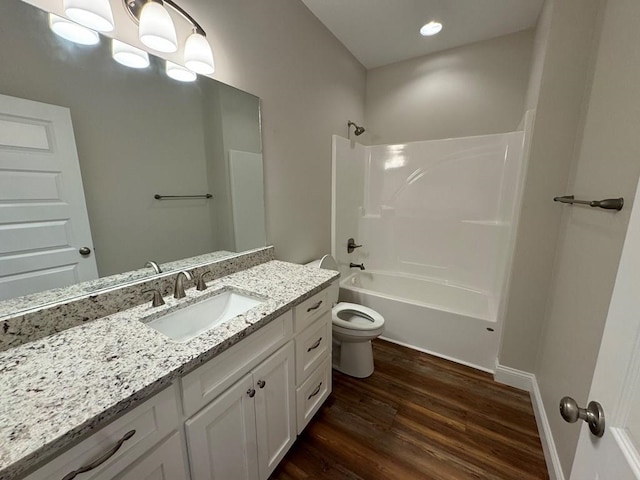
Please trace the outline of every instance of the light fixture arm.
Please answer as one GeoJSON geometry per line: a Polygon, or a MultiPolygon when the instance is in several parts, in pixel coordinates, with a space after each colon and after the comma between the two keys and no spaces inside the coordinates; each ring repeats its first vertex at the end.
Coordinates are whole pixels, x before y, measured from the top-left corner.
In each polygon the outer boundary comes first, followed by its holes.
{"type": "Polygon", "coordinates": [[[200,34],[206,37],[206,33],[200,25],[192,16],[176,3],[172,0],[122,0],[127,10],[136,23],[139,23],[140,13],[143,6],[149,1],[153,1],[157,3],[169,5],[184,18],[193,25],[195,32],[200,34]]]}

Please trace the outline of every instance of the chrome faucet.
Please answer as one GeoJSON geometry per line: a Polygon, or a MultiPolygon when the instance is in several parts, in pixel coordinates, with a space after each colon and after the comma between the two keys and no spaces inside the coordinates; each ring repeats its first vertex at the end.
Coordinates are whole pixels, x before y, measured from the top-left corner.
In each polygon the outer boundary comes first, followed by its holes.
{"type": "Polygon", "coordinates": [[[154,270],[156,274],[162,273],[162,270],[156,262],[152,260],[145,262],[144,268],[145,267],[152,267],[154,270]]]}
{"type": "Polygon", "coordinates": [[[184,288],[184,280],[192,280],[192,276],[188,271],[184,270],[179,272],[176,276],[174,287],[174,298],[178,299],[183,298],[186,296],[184,288]]]}
{"type": "Polygon", "coordinates": [[[359,264],[353,263],[351,262],[349,266],[351,268],[359,268],[359,269],[364,271],[365,269],[365,267],[363,263],[359,264]]]}

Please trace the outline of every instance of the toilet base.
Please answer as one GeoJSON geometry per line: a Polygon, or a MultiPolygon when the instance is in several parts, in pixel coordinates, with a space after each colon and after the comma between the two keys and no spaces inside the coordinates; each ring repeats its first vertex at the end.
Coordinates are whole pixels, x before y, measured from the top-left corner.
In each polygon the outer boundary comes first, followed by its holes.
{"type": "Polygon", "coordinates": [[[357,378],[365,378],[370,376],[374,371],[374,367],[372,347],[371,341],[343,342],[334,339],[333,344],[333,357],[332,365],[334,369],[344,374],[357,378]]]}

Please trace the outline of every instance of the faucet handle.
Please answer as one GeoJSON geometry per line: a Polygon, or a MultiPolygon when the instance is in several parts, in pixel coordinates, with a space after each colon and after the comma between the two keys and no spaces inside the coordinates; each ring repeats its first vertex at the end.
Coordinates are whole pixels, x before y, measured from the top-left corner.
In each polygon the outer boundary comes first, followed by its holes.
{"type": "Polygon", "coordinates": [[[354,238],[349,238],[348,240],[347,247],[347,251],[348,253],[352,253],[356,248],[359,248],[363,246],[361,245],[357,245],[355,242],[354,238]]]}
{"type": "Polygon", "coordinates": [[[157,307],[161,306],[165,304],[165,302],[159,290],[160,289],[149,289],[142,292],[144,294],[152,292],[153,293],[152,306],[153,307],[157,307]]]}
{"type": "Polygon", "coordinates": [[[196,290],[198,291],[202,291],[207,289],[207,286],[204,280],[204,277],[210,274],[212,274],[212,271],[208,270],[199,275],[198,279],[197,280],[196,290]]]}

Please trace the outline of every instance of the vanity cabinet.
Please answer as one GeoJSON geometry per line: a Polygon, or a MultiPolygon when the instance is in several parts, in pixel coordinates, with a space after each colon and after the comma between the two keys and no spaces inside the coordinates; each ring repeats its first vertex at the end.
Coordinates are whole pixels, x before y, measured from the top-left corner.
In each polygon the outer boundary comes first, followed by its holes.
{"type": "Polygon", "coordinates": [[[180,425],[177,390],[175,384],[161,392],[100,430],[26,477],[26,480],[52,480],[76,478],[78,480],[147,479],[186,479],[187,467],[178,429],[180,425]],[[89,470],[73,477],[73,473],[89,465],[98,463],[96,459],[105,459],[100,464],[89,470]],[[153,472],[162,472],[162,477],[153,472]]]}
{"type": "Polygon", "coordinates": [[[266,480],[293,443],[296,437],[294,354],[293,342],[289,342],[189,420],[185,424],[193,480],[266,480]]]}
{"type": "Polygon", "coordinates": [[[275,319],[175,382],[169,387],[74,446],[25,478],[29,480],[75,479],[88,480],[266,480],[331,392],[331,305],[334,300],[330,289],[325,289],[275,319]],[[98,461],[102,459],[99,466],[73,477],[73,472],[98,461]]]}

